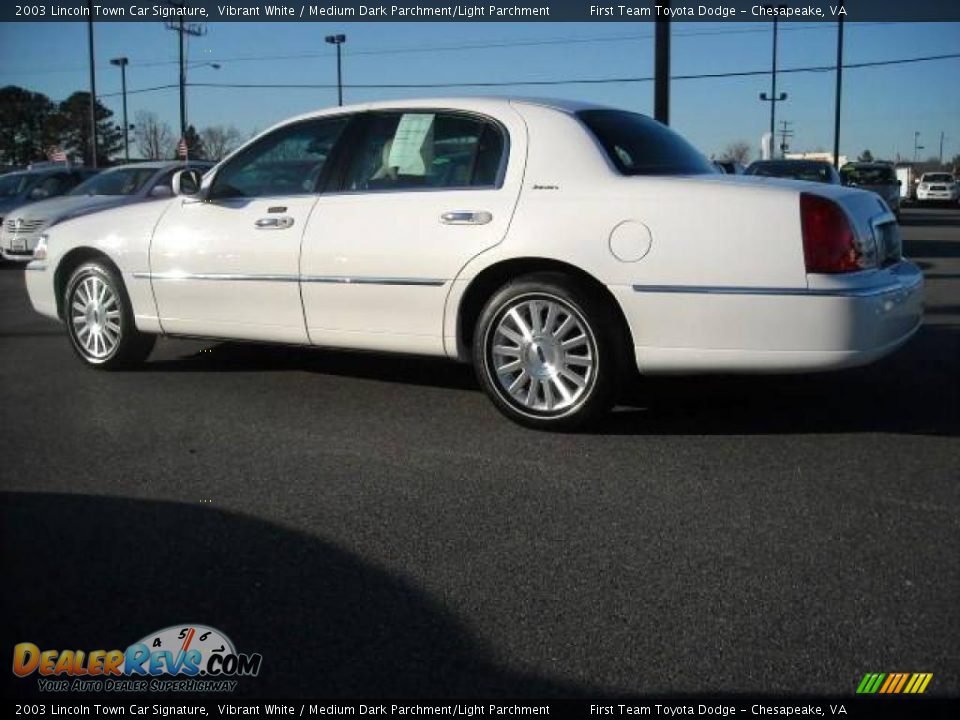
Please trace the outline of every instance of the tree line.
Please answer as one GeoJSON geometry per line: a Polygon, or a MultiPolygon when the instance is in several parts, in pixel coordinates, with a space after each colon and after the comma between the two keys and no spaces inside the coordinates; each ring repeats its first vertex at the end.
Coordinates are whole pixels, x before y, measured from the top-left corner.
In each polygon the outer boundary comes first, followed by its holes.
{"type": "MultiPolygon", "coordinates": [[[[69,157],[90,163],[92,152],[90,133],[90,93],[79,90],[57,103],[42,93],[13,85],[0,88],[0,162],[16,166],[22,166],[47,159],[50,148],[62,150],[69,157]]],[[[176,159],[179,136],[153,112],[141,111],[136,113],[130,132],[131,156],[151,160],[176,159]]],[[[189,158],[219,160],[241,144],[245,137],[233,126],[215,125],[198,130],[191,124],[185,134],[189,158]]],[[[97,166],[105,166],[124,154],[123,126],[116,122],[113,112],[97,100],[95,108],[97,135],[97,166]]]]}

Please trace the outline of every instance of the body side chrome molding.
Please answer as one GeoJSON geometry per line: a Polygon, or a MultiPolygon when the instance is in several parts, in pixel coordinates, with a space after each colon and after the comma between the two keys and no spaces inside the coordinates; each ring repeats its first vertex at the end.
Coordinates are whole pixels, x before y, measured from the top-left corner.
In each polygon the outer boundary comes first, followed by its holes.
{"type": "Polygon", "coordinates": [[[323,276],[302,276],[300,281],[312,283],[357,284],[398,285],[429,286],[442,286],[447,282],[443,279],[421,278],[403,278],[369,277],[323,276]]]}
{"type": "Polygon", "coordinates": [[[867,298],[899,291],[912,290],[922,282],[922,275],[918,274],[915,278],[910,278],[904,281],[889,282],[882,285],[858,288],[784,288],[762,287],[712,286],[651,285],[633,285],[632,289],[637,292],[656,293],[748,295],[834,297],[867,298]]]}
{"type": "Polygon", "coordinates": [[[293,274],[254,274],[226,273],[132,272],[133,278],[166,281],[199,280],[214,281],[249,281],[272,282],[299,282],[345,284],[364,284],[414,286],[442,286],[447,282],[443,279],[421,278],[359,277],[335,276],[301,276],[293,274]]]}

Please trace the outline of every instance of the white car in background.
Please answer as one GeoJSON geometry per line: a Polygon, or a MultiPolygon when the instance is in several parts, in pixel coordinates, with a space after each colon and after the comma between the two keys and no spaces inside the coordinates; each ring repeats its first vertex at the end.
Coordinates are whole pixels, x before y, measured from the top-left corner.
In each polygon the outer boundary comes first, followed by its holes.
{"type": "Polygon", "coordinates": [[[932,172],[922,174],[917,187],[917,202],[936,202],[956,204],[960,198],[960,187],[952,174],[943,172],[932,172]]]}
{"type": "Polygon", "coordinates": [[[571,428],[592,420],[610,407],[620,380],[634,373],[803,372],[862,365],[894,351],[918,329],[922,316],[922,274],[902,257],[897,220],[875,194],[835,185],[718,175],[707,160],[676,133],[643,115],[575,102],[469,98],[373,103],[306,114],[269,129],[205,174],[177,173],[173,200],[120,208],[59,223],[42,238],[26,276],[31,302],[40,313],[64,320],[71,344],[83,363],[109,369],[146,359],[160,333],[432,355],[470,361],[495,406],[517,422],[540,428],[571,428]]]}
{"type": "Polygon", "coordinates": [[[25,205],[8,214],[0,229],[0,253],[7,260],[27,262],[33,258],[33,252],[40,235],[54,224],[83,215],[115,207],[149,200],[168,199],[173,196],[171,181],[174,173],[185,168],[193,168],[203,172],[214,165],[209,162],[150,161],[117,166],[92,176],[65,195],[25,205]]]}

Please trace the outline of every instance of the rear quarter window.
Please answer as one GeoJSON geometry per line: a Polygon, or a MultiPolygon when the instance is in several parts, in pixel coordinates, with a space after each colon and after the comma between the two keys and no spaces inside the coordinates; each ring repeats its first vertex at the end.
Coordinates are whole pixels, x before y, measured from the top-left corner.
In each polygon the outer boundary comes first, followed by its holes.
{"type": "Polygon", "coordinates": [[[704,156],[682,137],[665,126],[643,115],[617,110],[598,109],[581,111],[576,114],[598,141],[617,170],[625,175],[668,175],[715,174],[715,170],[704,156]]]}

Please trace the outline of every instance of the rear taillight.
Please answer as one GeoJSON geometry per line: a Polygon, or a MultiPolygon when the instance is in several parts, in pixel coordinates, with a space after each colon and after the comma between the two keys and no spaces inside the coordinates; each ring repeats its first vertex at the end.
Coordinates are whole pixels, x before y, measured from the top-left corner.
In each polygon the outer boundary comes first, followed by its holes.
{"type": "Polygon", "coordinates": [[[805,264],[807,273],[840,273],[862,270],[865,266],[864,260],[857,245],[855,236],[845,213],[840,206],[824,197],[803,192],[800,197],[800,208],[805,264]]]}

